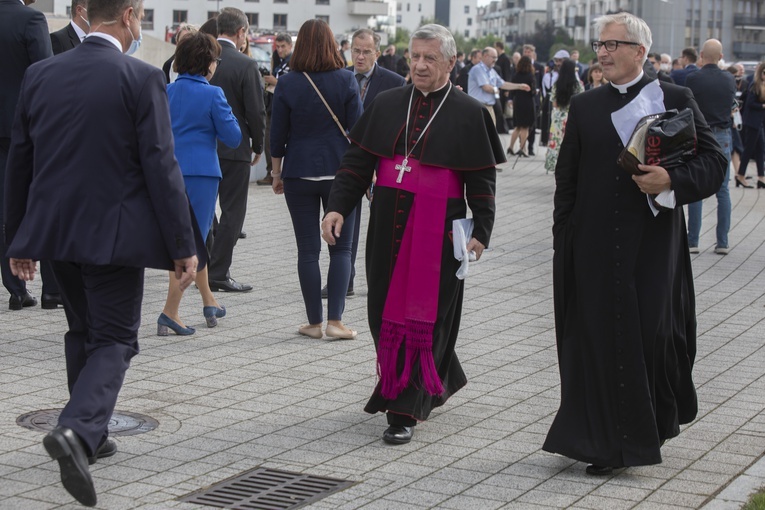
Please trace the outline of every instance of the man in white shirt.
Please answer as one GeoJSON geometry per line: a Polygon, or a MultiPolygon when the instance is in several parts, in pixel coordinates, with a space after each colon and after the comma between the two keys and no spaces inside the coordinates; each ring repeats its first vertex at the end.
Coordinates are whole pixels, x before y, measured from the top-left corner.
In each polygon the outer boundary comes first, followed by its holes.
{"type": "Polygon", "coordinates": [[[494,65],[498,57],[496,49],[492,47],[486,47],[482,52],[481,62],[472,68],[469,73],[468,86],[468,94],[483,104],[489,112],[492,119],[496,124],[496,119],[493,106],[499,98],[499,90],[530,90],[528,85],[511,83],[503,81],[494,69],[494,65]]]}

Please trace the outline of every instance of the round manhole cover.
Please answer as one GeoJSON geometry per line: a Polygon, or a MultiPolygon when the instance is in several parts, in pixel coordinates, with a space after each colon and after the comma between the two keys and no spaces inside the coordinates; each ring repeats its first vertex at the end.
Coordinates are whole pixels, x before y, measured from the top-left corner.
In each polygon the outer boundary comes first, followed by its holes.
{"type": "MultiPolygon", "coordinates": [[[[115,411],[112,416],[108,426],[109,434],[113,436],[130,436],[145,433],[156,429],[159,424],[157,420],[147,416],[135,413],[120,411],[115,411]]],[[[28,413],[17,418],[16,423],[25,428],[32,430],[51,431],[57,424],[61,409],[47,409],[28,413]]]]}

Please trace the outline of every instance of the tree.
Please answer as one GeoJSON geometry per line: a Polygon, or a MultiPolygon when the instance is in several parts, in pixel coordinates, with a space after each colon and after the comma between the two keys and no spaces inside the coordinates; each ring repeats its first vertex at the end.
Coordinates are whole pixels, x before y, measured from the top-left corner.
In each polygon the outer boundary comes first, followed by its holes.
{"type": "Polygon", "coordinates": [[[537,59],[541,62],[547,62],[551,56],[551,49],[556,44],[562,47],[573,48],[574,42],[567,32],[561,28],[556,28],[554,22],[541,22],[537,21],[535,24],[535,32],[530,34],[524,34],[519,38],[526,44],[532,44],[536,47],[537,59]]]}

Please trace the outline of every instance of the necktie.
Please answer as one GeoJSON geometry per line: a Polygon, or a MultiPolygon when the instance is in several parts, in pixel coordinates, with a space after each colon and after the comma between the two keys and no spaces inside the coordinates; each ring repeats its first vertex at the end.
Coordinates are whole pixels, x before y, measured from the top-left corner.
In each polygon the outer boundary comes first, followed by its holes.
{"type": "Polygon", "coordinates": [[[365,75],[361,73],[356,73],[355,77],[359,86],[360,90],[361,88],[361,84],[365,77],[365,75]]]}

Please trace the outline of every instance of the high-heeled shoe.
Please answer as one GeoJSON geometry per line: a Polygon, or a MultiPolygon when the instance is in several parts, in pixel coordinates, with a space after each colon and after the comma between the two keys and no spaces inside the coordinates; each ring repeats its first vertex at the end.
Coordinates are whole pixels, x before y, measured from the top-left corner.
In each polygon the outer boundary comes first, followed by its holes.
{"type": "Polygon", "coordinates": [[[169,332],[168,330],[172,330],[177,335],[186,336],[195,334],[195,328],[191,327],[183,327],[163,313],[161,313],[157,321],[157,336],[168,336],[169,332]]]}
{"type": "Polygon", "coordinates": [[[763,180],[758,180],[757,183],[757,188],[760,189],[765,189],[765,182],[761,181],[763,180]]]}
{"type": "Polygon", "coordinates": [[[226,310],[224,305],[219,308],[215,306],[203,306],[203,314],[208,328],[213,328],[217,326],[217,319],[222,318],[226,316],[226,310]]]}
{"type": "Polygon", "coordinates": [[[328,324],[325,331],[326,335],[331,338],[342,339],[355,339],[357,335],[357,332],[346,327],[344,329],[331,324],[328,324]]]}
{"type": "Polygon", "coordinates": [[[736,176],[735,178],[736,182],[736,187],[742,186],[741,187],[752,189],[754,187],[753,186],[746,183],[745,177],[737,175],[736,176]]]}
{"type": "Polygon", "coordinates": [[[508,147],[507,151],[507,155],[508,154],[515,157],[516,153],[512,148],[513,147],[508,147]]]}
{"type": "Polygon", "coordinates": [[[306,324],[299,327],[298,333],[301,335],[311,337],[309,338],[319,339],[323,338],[323,332],[322,334],[321,324],[312,325],[310,324],[306,324]]]}

